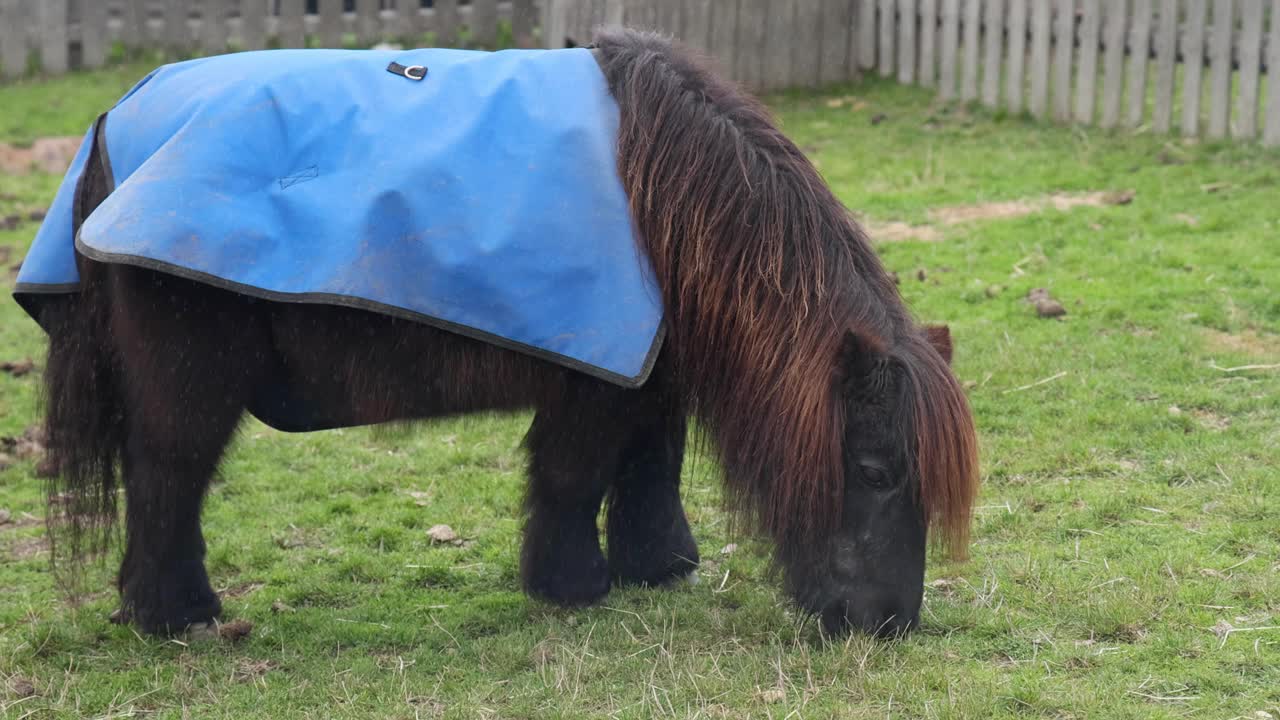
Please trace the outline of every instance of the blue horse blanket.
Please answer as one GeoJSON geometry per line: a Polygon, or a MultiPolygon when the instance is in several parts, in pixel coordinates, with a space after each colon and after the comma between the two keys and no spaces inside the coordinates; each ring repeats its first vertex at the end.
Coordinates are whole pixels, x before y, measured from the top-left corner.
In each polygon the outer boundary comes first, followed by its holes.
{"type": "Polygon", "coordinates": [[[150,74],[91,128],[20,271],[15,296],[34,316],[40,294],[76,291],[75,251],[95,260],[149,267],[269,300],[354,306],[420,321],[538,357],[632,388],[645,382],[662,340],[662,307],[649,260],[640,247],[617,168],[618,109],[593,55],[586,49],[485,52],[428,49],[399,52],[310,50],[239,53],[168,65],[150,74]],[[77,185],[96,142],[112,192],[83,217],[75,217],[77,185]]]}

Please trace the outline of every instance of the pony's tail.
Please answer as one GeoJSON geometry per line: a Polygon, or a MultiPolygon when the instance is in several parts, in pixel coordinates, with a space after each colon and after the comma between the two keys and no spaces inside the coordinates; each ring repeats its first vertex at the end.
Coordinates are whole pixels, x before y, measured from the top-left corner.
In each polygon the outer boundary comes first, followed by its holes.
{"type": "Polygon", "coordinates": [[[52,299],[41,312],[41,323],[50,335],[44,382],[45,419],[44,424],[48,466],[52,471],[47,482],[47,508],[46,521],[55,567],[62,558],[76,565],[87,555],[106,548],[116,517],[116,491],[124,445],[123,413],[114,353],[110,340],[110,311],[105,268],[96,262],[81,262],[81,287],[77,294],[52,299]]]}

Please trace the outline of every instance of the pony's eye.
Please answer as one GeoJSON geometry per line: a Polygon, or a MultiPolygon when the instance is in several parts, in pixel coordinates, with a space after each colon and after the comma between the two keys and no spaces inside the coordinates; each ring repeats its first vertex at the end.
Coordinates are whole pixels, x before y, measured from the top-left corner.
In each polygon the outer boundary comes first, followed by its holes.
{"type": "Polygon", "coordinates": [[[893,482],[889,472],[883,466],[868,464],[861,464],[861,469],[863,477],[867,485],[876,489],[887,489],[893,486],[893,482]]]}

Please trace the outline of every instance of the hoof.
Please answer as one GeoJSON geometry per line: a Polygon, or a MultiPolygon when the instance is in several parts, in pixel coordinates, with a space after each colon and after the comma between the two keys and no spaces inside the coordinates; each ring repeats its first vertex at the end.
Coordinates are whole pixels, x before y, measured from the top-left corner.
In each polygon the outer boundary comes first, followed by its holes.
{"type": "Polygon", "coordinates": [[[698,583],[697,569],[699,565],[697,553],[695,551],[692,558],[684,556],[669,556],[670,560],[665,564],[626,564],[614,570],[614,581],[621,585],[635,585],[646,587],[674,586],[687,583],[693,585],[698,583]]]}
{"type": "Polygon", "coordinates": [[[636,585],[652,587],[676,584],[695,576],[700,560],[696,543],[682,515],[679,523],[662,533],[629,531],[615,528],[609,535],[609,563],[614,581],[621,585],[636,585]]]}
{"type": "Polygon", "coordinates": [[[560,567],[543,569],[528,576],[525,585],[526,593],[535,598],[564,607],[579,607],[597,604],[608,594],[611,585],[608,568],[602,555],[594,561],[582,565],[564,564],[560,567]]]}

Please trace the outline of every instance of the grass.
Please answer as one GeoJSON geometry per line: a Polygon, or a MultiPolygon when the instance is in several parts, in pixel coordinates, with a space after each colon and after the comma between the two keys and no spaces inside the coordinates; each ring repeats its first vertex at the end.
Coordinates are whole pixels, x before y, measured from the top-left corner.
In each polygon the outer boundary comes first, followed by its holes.
{"type": "MultiPolygon", "coordinates": [[[[943,241],[887,243],[878,248],[920,318],[951,323],[981,434],[984,480],[971,563],[930,562],[923,629],[904,642],[826,641],[793,613],[765,573],[767,546],[727,533],[711,462],[689,464],[684,497],[704,558],[699,584],[668,590],[616,590],[601,607],[566,612],[529,601],[518,592],[516,572],[522,459],[517,447],[528,416],[478,416],[393,432],[359,429],[292,436],[247,421],[206,507],[210,571],[230,617],[251,620],[256,628],[244,642],[148,640],[105,621],[114,604],[108,567],[92,571],[87,598],[73,606],[56,589],[40,545],[41,488],[29,460],[0,471],[0,504],[16,520],[0,528],[0,717],[355,717],[790,717],[1280,717],[1280,431],[1280,371],[1215,369],[1280,363],[1280,255],[1275,250],[1280,155],[1250,146],[1191,144],[1143,134],[1110,134],[935,106],[927,91],[874,82],[824,93],[773,97],[786,131],[811,154],[842,200],[872,220],[928,224],[930,208],[1097,190],[1134,190],[1133,203],[943,227],[943,241]],[[1047,287],[1069,310],[1062,321],[1039,319],[1023,298],[1032,287],[1047,287]],[[469,541],[462,547],[431,545],[426,529],[447,522],[469,541]]],[[[141,68],[0,87],[0,142],[81,131],[141,68]],[[51,97],[63,103],[56,114],[36,112],[51,97]]],[[[38,372],[16,379],[0,373],[0,435],[13,435],[35,421],[38,372]]],[[[44,336],[12,303],[0,303],[0,360],[41,356],[44,336]]],[[[48,203],[57,177],[0,177],[0,215],[48,203]]],[[[20,258],[37,228],[29,222],[0,238],[20,258]]]]}

